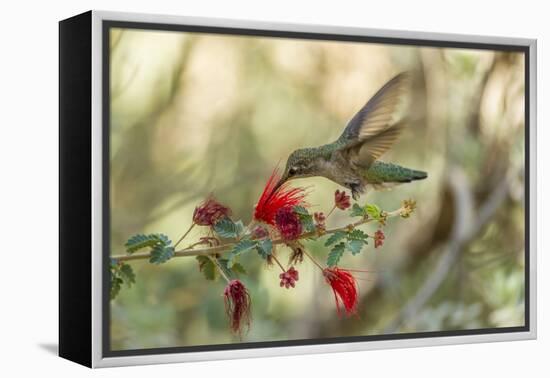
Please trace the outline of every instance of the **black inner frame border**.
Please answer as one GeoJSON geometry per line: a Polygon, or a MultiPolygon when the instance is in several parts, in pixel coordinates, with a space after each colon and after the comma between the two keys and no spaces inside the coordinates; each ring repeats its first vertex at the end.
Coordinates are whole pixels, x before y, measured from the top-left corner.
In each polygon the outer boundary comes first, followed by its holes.
{"type": "Polygon", "coordinates": [[[494,43],[444,41],[424,39],[385,37],[273,30],[157,23],[103,20],[102,25],[102,175],[103,182],[102,193],[103,220],[102,261],[103,272],[109,272],[110,250],[110,92],[110,28],[116,28],[230,35],[241,36],[283,38],[332,41],[373,43],[422,47],[456,48],[516,52],[524,53],[525,97],[525,149],[524,153],[525,175],[524,181],[525,189],[525,223],[524,316],[524,326],[462,330],[453,330],[343,337],[273,341],[184,346],[122,350],[111,350],[110,327],[110,305],[109,292],[110,278],[108,274],[102,274],[102,357],[117,357],[214,351],[320,345],[373,341],[410,339],[525,332],[530,331],[530,171],[530,51],[529,46],[494,43]]]}

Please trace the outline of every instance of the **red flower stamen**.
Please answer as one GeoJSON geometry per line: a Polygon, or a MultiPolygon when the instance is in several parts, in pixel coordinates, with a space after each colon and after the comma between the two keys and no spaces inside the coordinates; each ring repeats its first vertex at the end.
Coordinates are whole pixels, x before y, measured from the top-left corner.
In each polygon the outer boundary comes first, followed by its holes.
{"type": "Polygon", "coordinates": [[[294,267],[290,267],[287,271],[280,274],[279,277],[281,279],[280,283],[280,287],[284,287],[288,289],[291,287],[293,288],[295,287],[295,283],[299,280],[299,273],[294,267]]]}
{"type": "Polygon", "coordinates": [[[293,208],[293,207],[304,203],[304,199],[306,194],[303,188],[289,188],[287,181],[277,188],[276,187],[280,179],[277,167],[268,180],[258,202],[255,207],[254,218],[256,220],[262,221],[271,225],[275,225],[275,216],[280,209],[286,207],[293,208]]]}
{"type": "Polygon", "coordinates": [[[334,293],[338,315],[341,315],[340,305],[342,304],[345,311],[348,316],[357,314],[358,297],[358,293],[356,281],[352,274],[345,270],[335,267],[333,268],[326,268],[323,270],[323,274],[327,282],[331,287],[334,293]]]}
{"type": "Polygon", "coordinates": [[[204,202],[195,208],[193,215],[193,222],[198,225],[205,226],[211,226],[215,224],[220,219],[231,215],[231,210],[227,207],[223,205],[216,201],[214,197],[211,195],[206,198],[204,202]]]}
{"type": "Polygon", "coordinates": [[[224,297],[226,312],[230,322],[230,326],[233,332],[241,334],[243,325],[246,325],[247,329],[249,328],[251,319],[250,312],[251,300],[248,291],[241,281],[235,279],[230,281],[224,290],[224,297]]]}

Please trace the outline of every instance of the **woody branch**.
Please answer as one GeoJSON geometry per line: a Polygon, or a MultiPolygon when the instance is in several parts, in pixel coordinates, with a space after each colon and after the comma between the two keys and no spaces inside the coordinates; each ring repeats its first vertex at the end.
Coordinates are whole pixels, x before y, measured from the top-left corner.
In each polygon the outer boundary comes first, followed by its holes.
{"type": "MultiPolygon", "coordinates": [[[[231,250],[235,243],[227,243],[216,246],[201,248],[192,248],[197,244],[196,243],[188,247],[174,252],[174,257],[208,256],[218,254],[222,254],[231,250]]],[[[356,222],[343,226],[321,231],[318,230],[301,234],[298,239],[304,239],[316,236],[321,236],[329,234],[333,234],[340,231],[350,230],[365,224],[375,221],[377,219],[369,218],[364,218],[356,222]]],[[[148,251],[147,253],[137,253],[129,255],[115,255],[111,257],[119,262],[146,259],[149,259],[151,255],[148,251]]],[[[385,219],[399,216],[406,210],[405,206],[398,209],[383,214],[385,219]]],[[[285,240],[279,238],[272,241],[274,245],[285,244],[285,240]]]]}

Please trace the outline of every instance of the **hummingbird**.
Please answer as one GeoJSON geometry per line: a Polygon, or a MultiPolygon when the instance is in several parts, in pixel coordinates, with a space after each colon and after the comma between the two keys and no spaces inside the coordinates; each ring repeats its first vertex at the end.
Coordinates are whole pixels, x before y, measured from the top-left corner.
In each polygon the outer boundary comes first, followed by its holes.
{"type": "Polygon", "coordinates": [[[404,122],[392,122],[394,114],[402,99],[404,92],[408,89],[409,76],[406,72],[402,72],[391,79],[376,92],[372,97],[354,116],[348,123],[340,137],[334,142],[316,147],[297,149],[290,154],[287,160],[284,172],[274,190],[275,191],[288,180],[317,176],[324,177],[350,190],[355,201],[370,188],[377,190],[397,185],[427,178],[427,173],[423,171],[407,168],[396,164],[383,162],[378,160],[384,153],[390,149],[401,133],[404,127],[404,122]]]}

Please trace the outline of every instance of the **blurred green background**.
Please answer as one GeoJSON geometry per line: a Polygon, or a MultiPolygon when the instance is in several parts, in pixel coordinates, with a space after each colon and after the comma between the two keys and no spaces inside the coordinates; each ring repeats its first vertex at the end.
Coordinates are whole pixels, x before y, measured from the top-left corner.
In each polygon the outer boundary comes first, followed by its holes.
{"type": "MultiPolygon", "coordinates": [[[[256,202],[271,171],[295,148],[320,145],[337,139],[348,121],[378,88],[399,71],[411,71],[413,90],[408,102],[408,126],[396,145],[380,159],[429,172],[429,179],[400,186],[390,191],[372,192],[362,199],[389,211],[398,208],[403,199],[414,198],[419,207],[410,219],[391,219],[386,227],[386,244],[380,249],[367,248],[360,256],[345,256],[342,266],[373,271],[360,277],[360,318],[338,318],[333,294],[316,267],[306,261],[298,267],[301,278],[294,290],[280,289],[277,266],[269,268],[254,254],[241,259],[249,274],[241,278],[252,294],[253,327],[240,339],[229,331],[222,297],[224,282],[205,281],[194,258],[177,258],[157,267],[144,260],[131,262],[138,279],[132,289],[124,288],[111,305],[111,341],[113,350],[410,332],[518,326],[524,325],[524,60],[522,54],[476,50],[470,50],[169,32],[111,29],[111,254],[123,254],[126,238],[140,232],[163,232],[175,240],[190,226],[193,209],[209,193],[232,208],[234,217],[249,223],[256,202]],[[464,239],[458,235],[463,228],[470,230],[464,239]]],[[[311,186],[312,211],[329,211],[337,185],[323,178],[298,179],[293,185],[311,186]]],[[[327,250],[322,241],[305,243],[308,250],[324,262],[327,250]]],[[[339,211],[328,221],[328,227],[346,224],[350,219],[339,211]]],[[[206,231],[197,226],[187,240],[196,240],[206,231]]],[[[281,248],[278,253],[285,262],[288,251],[281,248]]]]}

